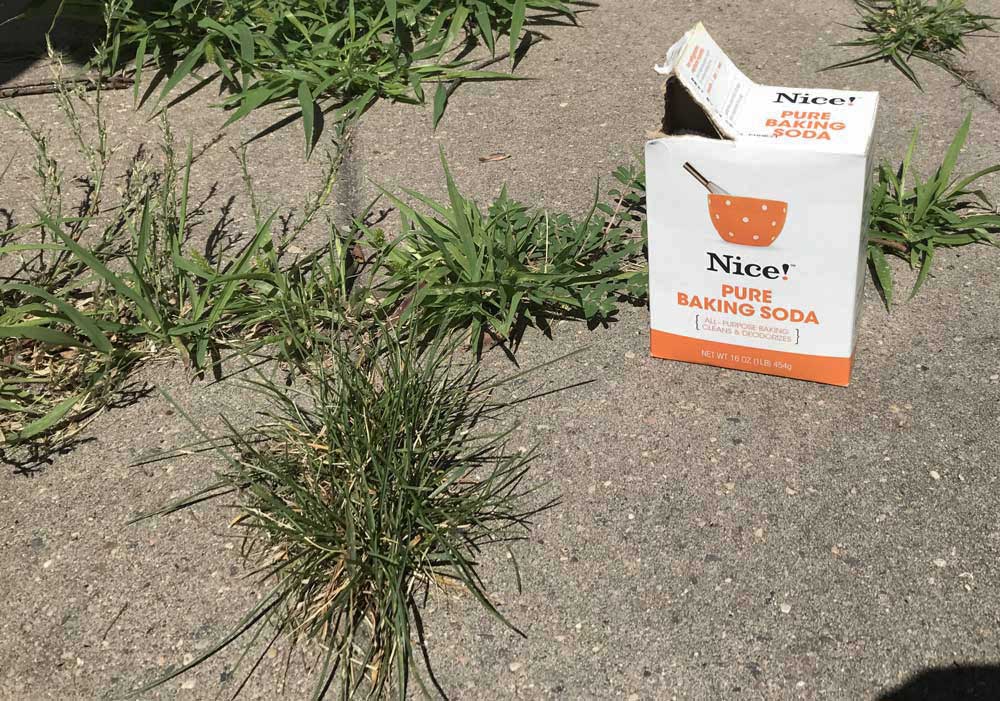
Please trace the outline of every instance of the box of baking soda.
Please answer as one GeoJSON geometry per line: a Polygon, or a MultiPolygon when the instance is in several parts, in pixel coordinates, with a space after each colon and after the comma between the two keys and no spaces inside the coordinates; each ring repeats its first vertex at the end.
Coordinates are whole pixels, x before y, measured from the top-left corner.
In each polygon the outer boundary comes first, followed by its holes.
{"type": "Polygon", "coordinates": [[[665,64],[655,69],[666,78],[663,123],[645,146],[652,356],[841,385],[849,384],[865,273],[865,230],[877,93],[764,86],[752,82],[730,61],[700,23],[668,51],[665,64]]]}

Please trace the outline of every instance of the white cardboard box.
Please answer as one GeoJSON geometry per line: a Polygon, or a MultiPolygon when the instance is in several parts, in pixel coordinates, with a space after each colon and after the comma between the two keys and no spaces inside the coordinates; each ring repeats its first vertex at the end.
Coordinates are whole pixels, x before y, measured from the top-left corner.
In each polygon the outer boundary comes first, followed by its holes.
{"type": "Polygon", "coordinates": [[[849,384],[856,338],[860,303],[866,272],[866,221],[877,93],[774,87],[755,84],[742,74],[699,24],[668,51],[666,62],[655,69],[667,77],[663,127],[645,146],[652,356],[842,385],[849,384]]]}

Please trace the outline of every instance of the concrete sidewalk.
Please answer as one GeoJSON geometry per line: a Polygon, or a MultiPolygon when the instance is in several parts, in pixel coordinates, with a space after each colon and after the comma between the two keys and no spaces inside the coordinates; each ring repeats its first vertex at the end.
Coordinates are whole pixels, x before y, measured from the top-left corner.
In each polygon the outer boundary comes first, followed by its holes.
{"type": "MultiPolygon", "coordinates": [[[[626,308],[617,322],[595,332],[568,321],[554,326],[554,341],[531,335],[518,356],[525,367],[585,349],[526,382],[521,392],[587,383],[523,405],[518,444],[541,446],[535,474],[562,503],[540,516],[529,541],[514,546],[524,586],[519,594],[504,551],[485,552],[484,569],[504,614],[528,635],[523,640],[490,618],[469,599],[438,593],[426,618],[438,678],[453,699],[1000,699],[1000,346],[1000,250],[974,247],[941,253],[919,296],[887,313],[869,282],[853,385],[847,389],[649,359],[646,309],[626,308]],[[921,695],[891,695],[914,674],[946,670],[916,683],[921,695]],[[946,696],[968,682],[979,694],[946,696]],[[964,673],[953,665],[992,666],[964,673]]],[[[457,90],[436,133],[428,110],[380,104],[367,115],[356,136],[349,171],[337,194],[345,206],[369,201],[379,184],[444,194],[437,147],[443,144],[458,183],[485,202],[506,182],[514,197],[580,212],[592,199],[596,180],[641,152],[645,133],[660,117],[660,80],[652,70],[670,44],[699,19],[752,79],[775,84],[880,90],[879,155],[896,162],[917,124],[922,130],[919,167],[935,165],[969,109],[976,115],[960,168],[967,172],[1000,161],[999,114],[934,67],[920,68],[923,94],[886,64],[820,74],[816,70],[853,54],[830,45],[853,36],[851,3],[607,1],[530,51],[519,70],[536,80],[470,85],[457,90]],[[500,150],[511,159],[484,163],[478,157],[500,150]]],[[[136,458],[180,442],[190,429],[157,393],[133,406],[105,414],[88,429],[90,441],[31,478],[0,472],[0,699],[110,699],[197,654],[235,623],[255,596],[224,533],[230,514],[217,506],[127,527],[128,518],[207,483],[211,464],[205,457],[133,468],[136,458]]],[[[301,134],[295,125],[250,146],[250,155],[265,198],[292,207],[319,178],[318,159],[302,164],[301,134]]],[[[189,383],[185,370],[158,363],[143,373],[209,426],[220,412],[244,418],[251,409],[234,384],[189,383]]],[[[225,148],[270,123],[267,115],[255,115],[206,153],[193,184],[200,193],[219,183],[214,208],[241,190],[236,162],[225,148]]],[[[210,699],[233,692],[235,654],[228,654],[142,698],[210,699]]],[[[296,659],[282,691],[284,658],[267,658],[244,699],[305,698],[311,681],[296,659]]],[[[106,95],[114,136],[128,153],[157,135],[123,91],[106,95]]],[[[170,109],[178,137],[206,144],[225,119],[201,96],[170,109]]],[[[980,39],[967,60],[995,87],[1000,40],[980,39]]],[[[54,97],[18,98],[27,118],[58,130],[54,97]]],[[[6,121],[0,134],[22,170],[32,152],[6,121]]],[[[15,178],[0,185],[0,205],[28,203],[15,178]]],[[[498,353],[486,360],[499,373],[513,369],[498,353]]],[[[900,290],[913,282],[912,274],[895,264],[900,290]]],[[[975,5],[1000,16],[1000,0],[975,5]]],[[[68,154],[69,143],[55,136],[55,151],[68,154]]],[[[987,188],[1000,198],[1000,178],[987,188]]]]}

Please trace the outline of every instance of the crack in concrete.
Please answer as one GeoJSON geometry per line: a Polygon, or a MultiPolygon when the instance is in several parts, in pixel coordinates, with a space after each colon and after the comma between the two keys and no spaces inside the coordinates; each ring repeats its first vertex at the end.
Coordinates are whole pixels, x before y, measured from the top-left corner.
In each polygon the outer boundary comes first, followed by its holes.
{"type": "Polygon", "coordinates": [[[969,69],[963,68],[953,61],[946,59],[945,62],[946,70],[959,80],[960,84],[964,86],[980,99],[1000,112],[1000,96],[995,95],[981,83],[975,79],[976,71],[969,69]]]}
{"type": "Polygon", "coordinates": [[[357,159],[357,152],[360,136],[360,126],[356,123],[345,126],[341,132],[337,149],[338,153],[333,191],[335,205],[334,216],[337,226],[348,228],[353,218],[363,212],[362,191],[363,163],[357,159]]]}
{"type": "Polygon", "coordinates": [[[969,78],[963,78],[962,83],[969,89],[979,98],[1000,112],[1000,97],[995,96],[981,84],[973,79],[969,78]]]}

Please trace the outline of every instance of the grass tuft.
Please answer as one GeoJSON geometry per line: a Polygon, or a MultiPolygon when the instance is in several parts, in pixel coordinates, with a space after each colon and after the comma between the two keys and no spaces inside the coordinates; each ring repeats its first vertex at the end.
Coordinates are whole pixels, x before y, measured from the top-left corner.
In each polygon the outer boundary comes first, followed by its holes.
{"type": "Polygon", "coordinates": [[[101,51],[113,70],[131,61],[138,81],[144,70],[153,69],[158,73],[149,94],[158,89],[158,102],[175,92],[185,78],[193,75],[200,82],[180,95],[180,100],[220,78],[228,93],[221,104],[232,113],[227,123],[235,122],[262,106],[277,103],[289,108],[293,113],[279,124],[301,119],[307,156],[316,143],[330,111],[335,123],[352,122],[378,99],[409,103],[425,103],[425,90],[435,88],[435,125],[444,111],[451,81],[511,79],[511,74],[474,68],[465,56],[479,43],[495,56],[500,41],[507,36],[513,57],[526,27],[534,23],[574,22],[573,0],[207,0],[135,2],[131,0],[108,0],[111,43],[101,51]]]}
{"type": "MultiPolygon", "coordinates": [[[[139,694],[183,673],[239,640],[246,642],[244,657],[259,661],[278,640],[312,660],[315,681],[313,698],[370,696],[404,698],[414,681],[425,693],[437,687],[423,643],[422,602],[437,589],[465,590],[501,622],[511,626],[491,601],[478,571],[482,549],[524,537],[531,516],[552,504],[526,505],[535,489],[526,478],[534,453],[508,449],[507,402],[498,398],[502,384],[482,378],[476,366],[453,361],[453,344],[439,339],[425,347],[405,341],[385,327],[372,339],[340,335],[313,362],[302,364],[301,390],[260,376],[250,387],[269,405],[258,424],[245,429],[224,421],[224,434],[179,451],[213,449],[221,461],[217,481],[205,489],[144,517],[168,514],[212,498],[236,503],[232,527],[241,534],[243,559],[266,591],[254,608],[225,637],[193,661],[135,692],[139,694]],[[421,658],[428,672],[426,680],[413,663],[421,658]]],[[[258,668],[252,663],[240,689],[258,668]]]]}
{"type": "Polygon", "coordinates": [[[383,247],[388,279],[384,285],[386,305],[402,309],[403,321],[416,317],[423,328],[465,330],[475,353],[481,353],[486,336],[511,350],[528,324],[547,330],[549,318],[579,318],[595,324],[612,318],[620,298],[644,298],[647,284],[643,254],[641,175],[624,167],[615,173],[624,189],[612,191],[613,202],[597,202],[581,220],[565,214],[533,208],[512,199],[504,189],[485,211],[461,193],[441,155],[450,199],[446,204],[412,191],[406,191],[426,212],[391,194],[402,218],[402,235],[388,247],[376,240],[375,247],[383,247]]]}
{"type": "Polygon", "coordinates": [[[37,220],[19,225],[13,212],[5,210],[4,227],[0,232],[0,459],[28,470],[53,452],[67,448],[84,427],[101,409],[120,400],[127,376],[139,358],[129,342],[118,346],[120,327],[98,324],[93,314],[102,301],[88,280],[88,267],[67,248],[66,241],[74,245],[84,239],[95,257],[108,258],[118,254],[123,209],[104,214],[105,174],[111,154],[98,100],[78,101],[77,96],[63,90],[56,96],[75,146],[89,168],[86,175],[72,180],[84,194],[72,209],[67,203],[67,174],[50,152],[48,134],[31,126],[19,111],[8,105],[0,105],[0,117],[11,120],[26,133],[36,148],[33,170],[37,183],[35,207],[37,220]],[[85,120],[96,122],[93,139],[86,138],[85,120]],[[107,225],[98,230],[89,223],[102,216],[107,225]],[[59,234],[40,219],[61,222],[59,234]],[[77,104],[84,106],[85,114],[78,114],[77,104]]]}
{"type": "Polygon", "coordinates": [[[218,377],[225,354],[267,346],[287,338],[287,306],[319,306],[345,323],[347,294],[352,283],[348,238],[331,223],[328,244],[296,258],[287,253],[297,236],[318,215],[331,189],[335,158],[318,195],[309,199],[297,226],[275,227],[275,215],[262,216],[254,204],[255,229],[249,237],[230,237],[225,217],[199,248],[191,237],[204,220],[203,206],[190,201],[189,184],[194,158],[190,148],[181,156],[166,123],[159,158],[141,152],[129,162],[117,197],[109,197],[106,175],[111,154],[100,109],[100,92],[89,102],[82,96],[59,92],[60,105],[87,166],[86,175],[74,180],[83,188],[82,200],[71,207],[65,172],[49,151],[47,134],[32,127],[16,109],[4,106],[4,115],[24,129],[34,143],[37,196],[32,219],[17,224],[12,213],[5,213],[6,227],[0,231],[0,437],[0,459],[24,466],[44,461],[49,454],[65,449],[90,419],[119,400],[127,379],[142,360],[175,353],[199,375],[210,372],[218,377]],[[96,139],[85,139],[87,120],[96,122],[96,139]],[[82,116],[76,111],[83,104],[90,111],[82,116]]]}
{"type": "Polygon", "coordinates": [[[981,178],[1000,171],[1000,165],[994,165],[965,176],[953,175],[960,153],[966,141],[971,123],[971,112],[960,127],[933,176],[924,180],[913,172],[912,163],[918,139],[918,131],[914,133],[906,153],[898,169],[883,163],[878,170],[878,181],[873,190],[870,209],[868,254],[875,282],[888,308],[894,297],[892,273],[886,255],[904,259],[918,274],[910,297],[917,293],[930,273],[936,249],[962,246],[977,243],[996,244],[1000,226],[1000,213],[984,191],[974,187],[981,178]]]}
{"type": "Polygon", "coordinates": [[[854,0],[862,23],[854,28],[869,35],[837,46],[862,47],[869,51],[865,55],[829,66],[825,70],[849,67],[884,61],[892,64],[918,87],[922,87],[910,63],[911,58],[921,59],[943,68],[964,83],[969,83],[968,73],[957,67],[956,56],[965,52],[965,38],[972,36],[980,36],[993,30],[993,16],[975,13],[967,9],[965,0],[938,0],[932,4],[926,0],[854,0]]]}
{"type": "Polygon", "coordinates": [[[308,252],[293,245],[308,223],[323,213],[338,161],[331,157],[325,184],[305,202],[300,222],[269,216],[255,195],[244,153],[240,157],[254,227],[249,236],[232,236],[225,230],[233,218],[227,206],[217,227],[208,232],[204,202],[193,202],[189,186],[195,158],[191,147],[179,149],[165,119],[159,154],[140,153],[128,163],[116,197],[107,196],[109,150],[97,94],[86,120],[76,113],[81,97],[59,96],[87,167],[83,202],[71,207],[66,175],[49,151],[47,138],[10,107],[7,112],[35,141],[38,198],[33,219],[17,224],[9,211],[0,238],[0,365],[0,460],[35,463],[67,447],[88,421],[111,404],[139,364],[153,357],[177,356],[198,375],[221,375],[224,360],[233,355],[276,356],[293,367],[332,342],[345,327],[374,336],[373,323],[391,317],[397,336],[413,338],[412,328],[426,329],[430,336],[461,329],[478,353],[488,335],[511,353],[525,327],[532,324],[548,332],[548,318],[574,317],[596,324],[611,319],[621,298],[641,299],[646,293],[642,173],[623,167],[613,174],[619,184],[582,219],[529,207],[502,193],[485,213],[459,191],[445,165],[450,201],[445,205],[410,191],[422,211],[400,200],[404,234],[391,245],[361,217],[344,230],[330,221],[326,244],[308,252]],[[84,121],[97,121],[96,139],[86,140],[84,121]],[[200,231],[209,233],[201,245],[195,243],[200,231]]]}

